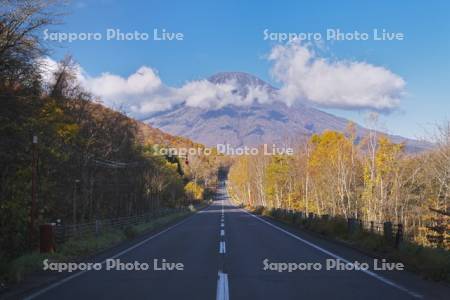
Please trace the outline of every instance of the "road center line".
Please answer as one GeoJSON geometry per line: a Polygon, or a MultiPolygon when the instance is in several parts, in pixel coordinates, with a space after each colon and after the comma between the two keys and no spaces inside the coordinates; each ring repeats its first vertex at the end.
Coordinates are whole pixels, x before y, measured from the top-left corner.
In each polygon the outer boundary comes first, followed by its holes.
{"type": "Polygon", "coordinates": [[[224,254],[226,253],[226,249],[225,242],[223,241],[221,241],[219,245],[219,252],[220,254],[224,254]]]}
{"type": "Polygon", "coordinates": [[[225,233],[224,229],[221,229],[220,234],[222,236],[226,235],[225,234],[225,233]]]}
{"type": "Polygon", "coordinates": [[[229,300],[228,278],[228,276],[227,274],[222,272],[223,271],[219,271],[218,274],[217,288],[216,295],[216,300],[229,300]]]}

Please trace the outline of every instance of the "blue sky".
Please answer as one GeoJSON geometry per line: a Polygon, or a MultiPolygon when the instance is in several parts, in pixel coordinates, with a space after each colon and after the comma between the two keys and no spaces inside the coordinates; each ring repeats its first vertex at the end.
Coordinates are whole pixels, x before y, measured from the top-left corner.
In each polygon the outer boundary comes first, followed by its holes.
{"type": "MultiPolygon", "coordinates": [[[[73,1],[63,25],[56,29],[61,32],[103,32],[108,28],[117,28],[124,32],[130,31],[151,32],[155,28],[184,33],[184,41],[79,41],[61,44],[52,43],[53,59],[59,59],[66,53],[72,54],[85,71],[94,77],[106,72],[126,77],[145,65],[157,70],[159,77],[169,86],[180,86],[189,81],[200,79],[221,71],[242,71],[251,73],[278,86],[270,75],[271,63],[265,59],[276,42],[263,40],[263,31],[268,28],[270,32],[324,32],[328,28],[338,28],[345,32],[357,31],[370,33],[375,28],[404,33],[404,41],[325,41],[325,56],[342,60],[360,61],[383,67],[400,76],[406,81],[405,93],[398,109],[381,117],[381,122],[389,132],[415,138],[423,134],[423,127],[450,118],[449,86],[450,82],[450,2],[446,1],[238,1],[153,1],[85,0],[73,1]]],[[[335,109],[327,108],[329,112],[349,118],[363,124],[366,111],[335,109]]]]}

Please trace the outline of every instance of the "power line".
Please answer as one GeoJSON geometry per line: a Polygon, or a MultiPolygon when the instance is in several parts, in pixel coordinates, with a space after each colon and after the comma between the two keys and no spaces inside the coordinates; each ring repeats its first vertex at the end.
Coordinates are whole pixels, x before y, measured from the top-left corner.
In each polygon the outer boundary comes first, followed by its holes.
{"type": "Polygon", "coordinates": [[[125,162],[115,161],[103,159],[93,158],[92,160],[95,164],[100,165],[106,167],[114,168],[118,169],[120,168],[137,167],[143,163],[138,161],[132,162],[125,162]]]}

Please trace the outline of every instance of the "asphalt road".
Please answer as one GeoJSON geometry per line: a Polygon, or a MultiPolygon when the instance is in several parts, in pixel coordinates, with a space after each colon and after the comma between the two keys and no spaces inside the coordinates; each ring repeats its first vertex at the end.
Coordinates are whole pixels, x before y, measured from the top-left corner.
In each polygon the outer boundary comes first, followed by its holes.
{"type": "Polygon", "coordinates": [[[34,291],[26,299],[230,299],[412,299],[450,299],[450,289],[445,286],[422,280],[417,276],[404,271],[386,271],[382,272],[325,270],[327,260],[338,259],[342,262],[368,262],[371,266],[374,260],[346,247],[322,240],[304,233],[297,233],[281,225],[250,214],[232,205],[228,198],[223,184],[219,194],[212,205],[190,217],[142,241],[110,256],[124,263],[149,263],[149,270],[113,271],[106,271],[106,264],[102,265],[102,269],[73,274],[43,289],[34,291]],[[322,264],[322,270],[287,271],[264,270],[264,262],[281,263],[322,264]],[[163,259],[167,262],[183,264],[183,270],[153,270],[155,258],[160,266],[163,259]]]}

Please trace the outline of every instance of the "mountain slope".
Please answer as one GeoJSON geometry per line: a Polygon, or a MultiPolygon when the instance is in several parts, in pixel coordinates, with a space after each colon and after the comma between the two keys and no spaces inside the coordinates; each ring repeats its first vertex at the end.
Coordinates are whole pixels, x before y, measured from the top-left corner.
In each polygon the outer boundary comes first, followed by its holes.
{"type": "MultiPolygon", "coordinates": [[[[281,102],[277,102],[261,104],[256,100],[251,106],[240,106],[230,105],[217,109],[208,109],[181,105],[169,111],[150,116],[145,122],[155,127],[174,135],[183,136],[210,146],[214,146],[218,144],[229,144],[237,147],[242,146],[256,146],[264,144],[292,145],[303,137],[322,132],[327,129],[331,130],[344,131],[348,125],[350,121],[322,111],[303,103],[299,103],[289,106],[281,102]]],[[[232,80],[237,83],[236,93],[245,96],[249,87],[262,87],[270,93],[275,93],[276,89],[260,79],[247,73],[231,72],[229,73],[221,73],[211,76],[208,80],[216,84],[226,83],[232,80]]],[[[390,136],[394,142],[406,142],[410,151],[419,151],[423,148],[427,148],[425,144],[397,136],[390,136]]],[[[362,126],[356,125],[356,134],[360,138],[367,134],[368,130],[362,126]]]]}

